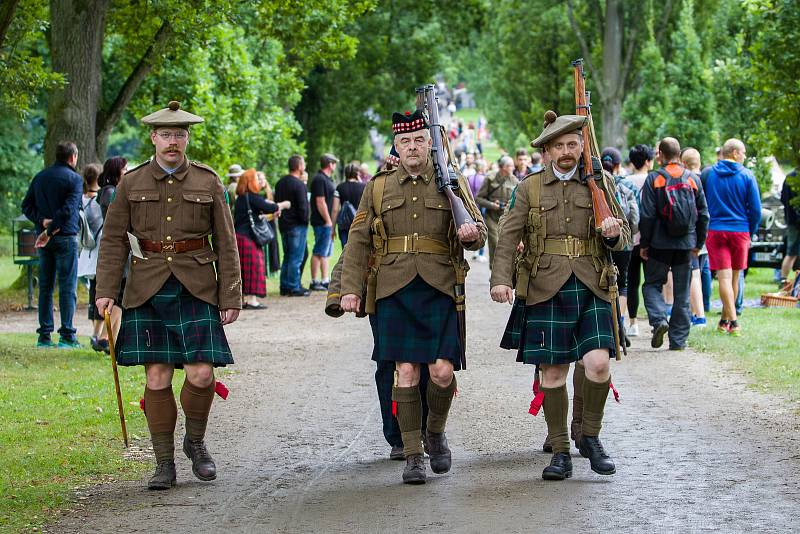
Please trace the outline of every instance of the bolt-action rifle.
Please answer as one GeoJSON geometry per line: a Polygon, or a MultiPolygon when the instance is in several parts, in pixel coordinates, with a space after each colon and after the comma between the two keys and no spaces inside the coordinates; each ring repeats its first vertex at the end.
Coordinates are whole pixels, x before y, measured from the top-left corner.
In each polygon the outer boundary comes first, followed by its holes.
{"type": "MultiPolygon", "coordinates": [[[[576,114],[589,118],[582,128],[583,146],[583,152],[579,166],[582,181],[589,187],[592,198],[594,217],[594,227],[597,232],[601,231],[602,221],[609,217],[615,217],[609,206],[603,190],[595,183],[603,178],[602,168],[591,115],[590,94],[585,87],[585,75],[583,67],[583,58],[573,61],[576,109],[576,114]]],[[[617,269],[613,262],[610,250],[606,248],[607,260],[610,267],[607,277],[612,308],[612,316],[615,346],[615,358],[620,361],[620,347],[626,356],[627,350],[624,343],[620,344],[620,338],[624,339],[621,322],[617,281],[617,269]]]]}

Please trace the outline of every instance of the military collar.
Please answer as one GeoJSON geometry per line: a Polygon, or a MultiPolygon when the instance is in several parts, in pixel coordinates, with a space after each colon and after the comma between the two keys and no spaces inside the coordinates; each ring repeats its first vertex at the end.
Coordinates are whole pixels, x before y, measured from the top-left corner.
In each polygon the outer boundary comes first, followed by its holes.
{"type": "MultiPolygon", "coordinates": [[[[546,166],[544,173],[543,184],[549,184],[558,181],[562,181],[555,173],[554,168],[552,163],[546,166]]],[[[568,181],[572,180],[580,182],[580,174],[577,165],[569,179],[563,181],[568,181]]]]}
{"type": "Polygon", "coordinates": [[[401,185],[405,183],[409,178],[421,178],[426,185],[430,182],[433,177],[433,165],[432,160],[429,156],[425,169],[422,174],[417,177],[410,175],[402,164],[398,168],[398,180],[401,185]]]}
{"type": "Polygon", "coordinates": [[[168,176],[171,176],[181,181],[185,178],[188,173],[190,167],[188,159],[184,158],[183,162],[174,173],[170,174],[166,173],[158,163],[155,157],[153,157],[150,162],[150,170],[152,175],[155,180],[162,180],[168,176]]]}

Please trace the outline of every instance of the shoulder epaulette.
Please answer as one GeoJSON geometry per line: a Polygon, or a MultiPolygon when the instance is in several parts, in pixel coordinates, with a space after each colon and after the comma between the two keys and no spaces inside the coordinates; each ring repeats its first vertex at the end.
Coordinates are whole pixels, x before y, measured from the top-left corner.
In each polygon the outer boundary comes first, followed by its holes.
{"type": "Polygon", "coordinates": [[[142,163],[128,170],[125,174],[129,174],[145,166],[150,164],[151,160],[149,159],[147,160],[146,160],[142,163]]]}
{"type": "Polygon", "coordinates": [[[197,161],[191,160],[190,159],[190,164],[195,167],[205,170],[213,174],[218,177],[218,175],[214,169],[207,165],[197,161]]]}
{"type": "Polygon", "coordinates": [[[396,168],[395,169],[387,170],[382,170],[376,173],[370,180],[370,181],[374,181],[378,176],[391,174],[391,173],[395,172],[396,168]]]}

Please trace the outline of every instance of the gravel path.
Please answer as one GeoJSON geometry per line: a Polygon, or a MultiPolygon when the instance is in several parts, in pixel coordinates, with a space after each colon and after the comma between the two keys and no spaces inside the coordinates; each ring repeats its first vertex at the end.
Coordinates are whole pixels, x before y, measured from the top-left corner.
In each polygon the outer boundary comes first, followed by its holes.
{"type": "MultiPolygon", "coordinates": [[[[324,317],[322,294],[306,299],[270,298],[267,312],[246,312],[228,331],[238,363],[225,381],[232,391],[228,401],[215,403],[208,443],[221,475],[213,484],[194,480],[185,457],[178,457],[178,487],[171,492],[148,493],[140,482],[95,487],[86,507],[67,513],[47,530],[51,532],[396,532],[429,529],[445,532],[574,532],[578,531],[665,532],[669,531],[784,532],[796,530],[800,502],[800,420],[784,400],[747,390],[744,378],[709,357],[689,351],[677,353],[649,349],[649,338],[637,338],[629,358],[611,365],[615,384],[621,392],[622,404],[608,403],[603,440],[617,463],[617,474],[608,478],[594,474],[574,449],[575,477],[563,483],[545,483],[539,475],[550,458],[539,449],[546,432],[544,418],[527,415],[532,369],[514,362],[514,355],[497,347],[510,307],[492,303],[488,297],[488,268],[477,263],[470,274],[468,293],[469,367],[459,374],[460,393],[454,402],[447,431],[455,462],[449,475],[431,475],[426,486],[412,487],[399,483],[403,464],[387,460],[388,448],[382,437],[370,355],[372,346],[368,322],[350,317],[335,320],[324,317]]],[[[14,314],[0,319],[0,330],[23,331],[36,321],[31,314],[14,314]]]]}

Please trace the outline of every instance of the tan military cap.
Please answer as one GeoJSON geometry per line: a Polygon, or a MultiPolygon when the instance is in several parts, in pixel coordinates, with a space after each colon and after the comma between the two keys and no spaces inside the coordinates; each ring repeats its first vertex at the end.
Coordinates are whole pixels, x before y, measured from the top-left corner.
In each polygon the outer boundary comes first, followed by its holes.
{"type": "Polygon", "coordinates": [[[176,101],[170,101],[168,107],[157,111],[142,118],[141,120],[143,124],[154,127],[180,127],[187,128],[192,125],[204,122],[204,119],[196,115],[187,112],[180,109],[180,103],[176,101]]]}
{"type": "Polygon", "coordinates": [[[544,116],[544,128],[541,134],[531,142],[531,147],[543,148],[545,144],[562,135],[568,133],[581,133],[581,129],[587,121],[587,117],[576,115],[566,115],[558,116],[554,111],[548,110],[544,116]]]}

